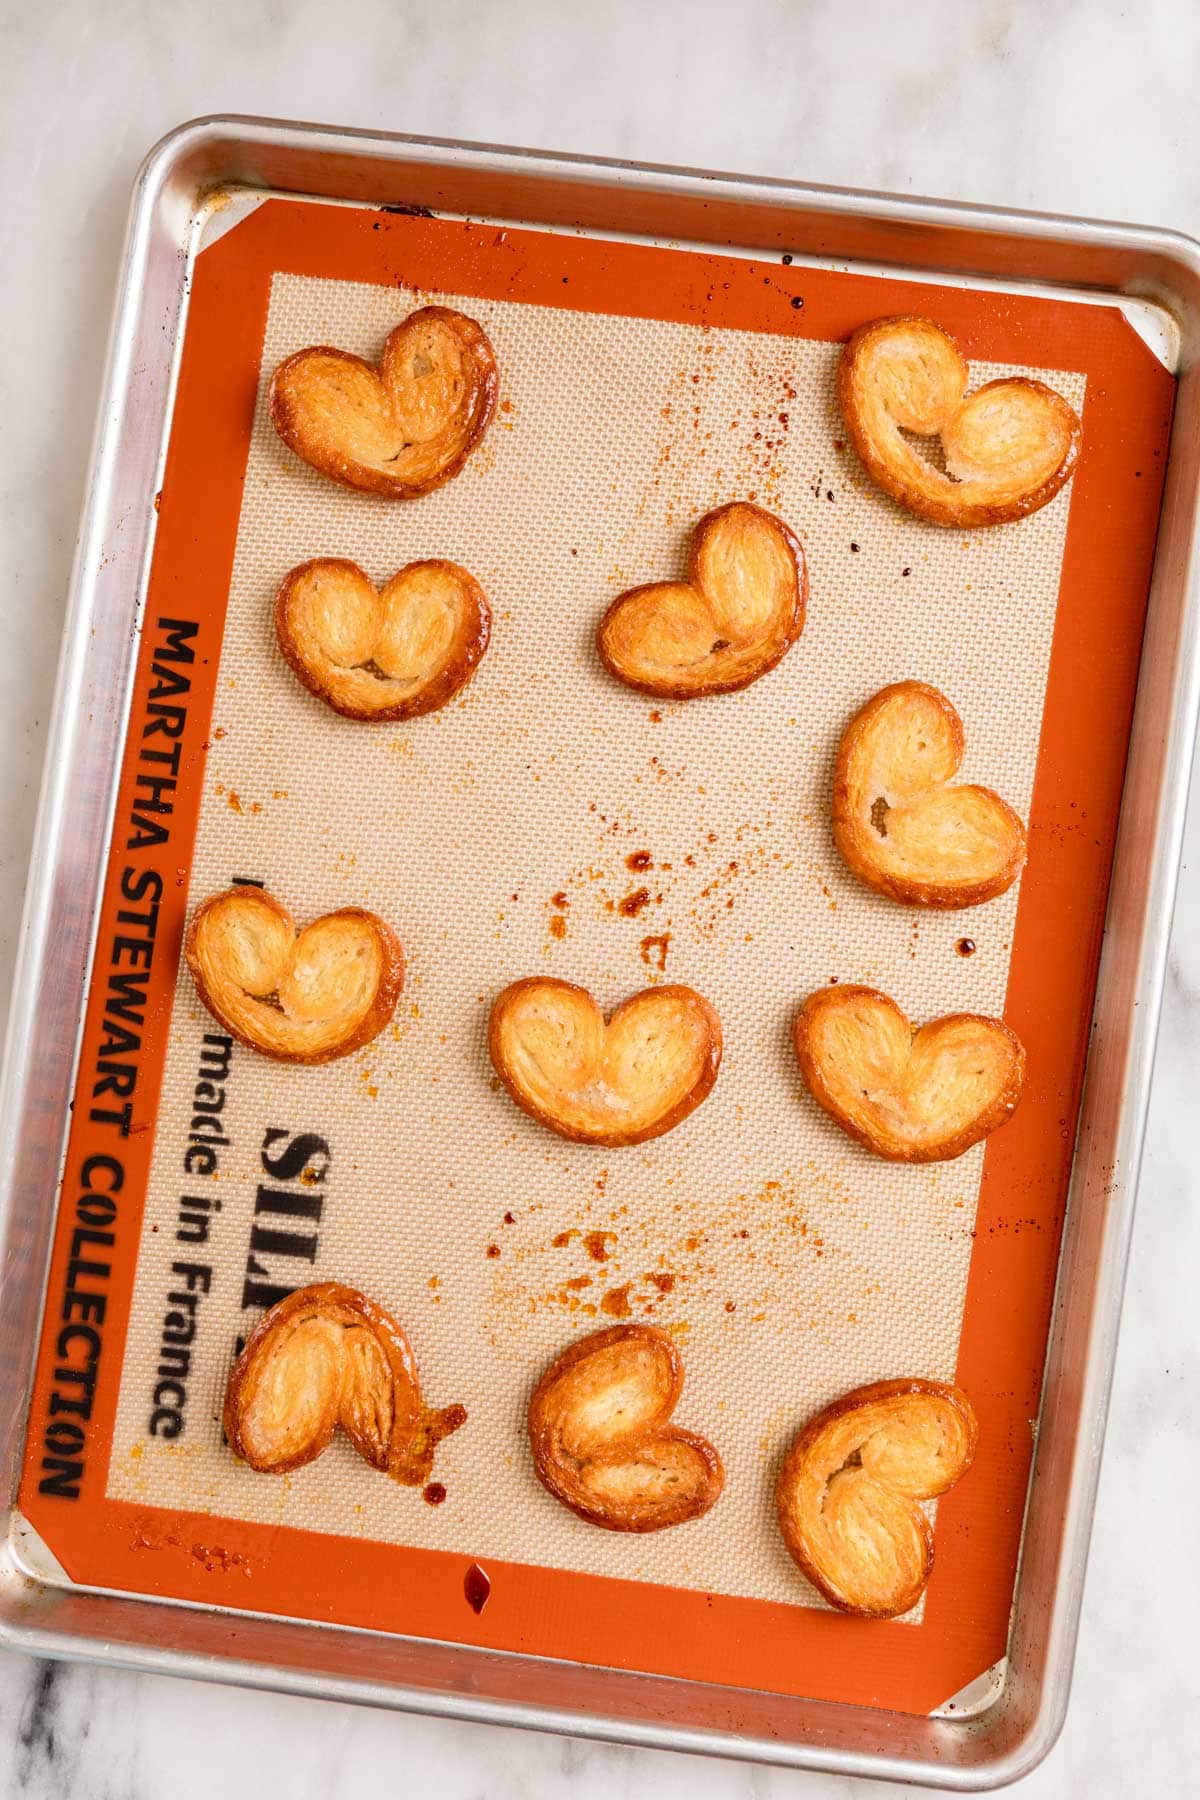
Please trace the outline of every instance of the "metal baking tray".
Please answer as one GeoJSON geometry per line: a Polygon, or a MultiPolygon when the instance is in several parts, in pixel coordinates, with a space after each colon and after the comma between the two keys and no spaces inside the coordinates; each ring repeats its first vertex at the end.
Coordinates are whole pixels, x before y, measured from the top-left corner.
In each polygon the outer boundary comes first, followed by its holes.
{"type": "Polygon", "coordinates": [[[0,1565],[0,1632],[13,1648],[588,1736],[978,1791],[1019,1778],[1048,1751],[1065,1714],[1131,1226],[1198,708],[1196,531],[1200,494],[1200,390],[1194,365],[1200,322],[1200,245],[1169,232],[775,182],[229,117],[185,124],[151,153],[136,184],[67,627],[22,933],[0,1104],[3,1242],[0,1365],[4,1371],[3,1462],[11,1515],[0,1565]],[[239,194],[299,196],[701,246],[1008,291],[1059,293],[1124,305],[1179,374],[1174,423],[1005,1675],[994,1691],[926,1718],[411,1638],[84,1589],[37,1579],[22,1552],[16,1489],[80,1030],[154,527],[194,258],[204,224],[239,194]]]}

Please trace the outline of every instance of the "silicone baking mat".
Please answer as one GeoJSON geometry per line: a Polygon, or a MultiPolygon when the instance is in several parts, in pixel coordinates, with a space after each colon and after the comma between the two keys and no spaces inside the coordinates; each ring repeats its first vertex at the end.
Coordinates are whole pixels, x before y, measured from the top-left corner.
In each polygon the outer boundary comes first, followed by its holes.
{"type": "Polygon", "coordinates": [[[1002,1654],[1153,535],[1171,380],[1116,311],[484,226],[270,201],[199,257],[87,1028],[22,1504],[73,1579],[926,1711],[1002,1654]],[[974,379],[1035,370],[1084,413],[1086,453],[1077,480],[1032,520],[979,534],[921,525],[875,491],[843,441],[833,393],[840,337],[862,317],[925,310],[962,336],[974,379]],[[788,1560],[773,1523],[773,1474],[799,1422],[846,1388],[890,1375],[959,1376],[981,1411],[981,1458],[937,1517],[938,1567],[924,1607],[908,1622],[868,1626],[831,1615],[788,1560]],[[235,1347],[273,1296],[322,1278],[359,1285],[404,1322],[432,1405],[463,1402],[468,1423],[438,1450],[439,1505],[376,1474],[340,1439],[310,1467],[273,1480],[236,1463],[221,1439],[220,1403],[235,1347]],[[944,689],[966,723],[965,777],[992,784],[1031,821],[1031,863],[1020,889],[971,912],[924,915],[871,896],[841,869],[827,824],[831,765],[844,721],[879,686],[911,675],[944,689]],[[374,356],[393,325],[431,297],[468,310],[492,336],[502,377],[492,432],[456,481],[401,506],[337,488],[283,449],[264,411],[271,368],[315,341],[374,356]],[[509,980],[541,971],[584,983],[606,1010],[645,984],[685,980],[717,1007],[727,1050],[712,1098],[666,1138],[620,1151],[564,1144],[516,1110],[492,1075],[484,1040],[490,1001],[509,980]],[[961,1008],[1006,1015],[1030,1049],[1028,1089],[1015,1121],[952,1164],[899,1169],[850,1143],[804,1095],[789,1040],[796,1005],[830,979],[871,981],[920,1019],[961,1008]],[[641,1539],[590,1529],[538,1487],[524,1445],[524,1409],[537,1374],[574,1336],[623,1317],[651,1319],[677,1336],[687,1372],[678,1418],[715,1441],[728,1470],[724,1498],[701,1522],[641,1539]],[[370,905],[401,935],[409,972],[394,1026],[362,1053],[317,1070],[275,1065],[226,1039],[178,967],[181,930],[193,905],[236,880],[263,882],[303,923],[340,904],[370,905]],[[597,619],[622,588],[679,573],[695,518],[734,497],[778,511],[805,544],[812,587],[806,632],[778,669],[741,694],[678,706],[633,695],[606,676],[593,650],[597,619]],[[287,570],[315,555],[353,556],[378,583],[412,558],[451,556],[478,577],[494,610],[493,640],[474,682],[443,712],[403,725],[343,721],[297,685],[273,643],[272,598],[287,570]],[[86,1418],[53,1401],[66,1394],[80,1358],[91,1367],[86,1418]],[[477,1560],[493,1583],[482,1615],[465,1605],[463,1574],[477,1560]]]}

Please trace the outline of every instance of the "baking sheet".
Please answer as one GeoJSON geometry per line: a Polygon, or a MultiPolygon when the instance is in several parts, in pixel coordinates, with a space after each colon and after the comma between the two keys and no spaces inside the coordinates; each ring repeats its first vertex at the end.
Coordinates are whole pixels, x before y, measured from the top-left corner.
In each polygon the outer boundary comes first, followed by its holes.
{"type": "MultiPolygon", "coordinates": [[[[846,1140],[803,1094],[790,1046],[790,1020],[804,995],[832,978],[878,983],[918,1021],[951,1009],[1003,1013],[1017,893],[965,914],[922,915],[871,896],[841,870],[827,827],[830,764],[843,723],[869,693],[902,676],[932,681],[952,698],[967,726],[965,778],[986,781],[1028,815],[1071,489],[1025,523],[974,535],[928,528],[883,500],[843,445],[833,394],[837,345],[281,274],[273,285],[188,904],[241,878],[262,880],[304,922],[339,904],[370,905],[400,932],[410,972],[395,1027],[358,1056],[318,1070],[289,1069],[233,1048],[218,1176],[199,1184],[181,1178],[205,1036],[215,1029],[183,971],[176,996],[107,1491],[117,1499],[778,1601],[821,1604],[781,1549],[770,1502],[777,1459],[801,1419],[849,1386],[895,1374],[953,1378],[984,1148],[930,1169],[889,1166],[846,1140]],[[273,1282],[342,1279],[389,1305],[411,1334],[431,1404],[463,1401],[469,1422],[438,1454],[442,1506],[374,1475],[342,1440],[309,1468],[271,1480],[235,1463],[220,1439],[220,1402],[234,1346],[257,1314],[243,1306],[258,1184],[298,1189],[270,1172],[302,1131],[319,1136],[320,1221],[294,1226],[313,1259],[258,1256],[273,1282]],[[434,298],[472,313],[491,334],[501,369],[501,408],[487,441],[456,482],[410,507],[341,491],[287,453],[265,418],[265,381],[283,355],[321,341],[371,356],[413,306],[434,298]],[[544,971],[586,984],[606,1009],[649,981],[686,980],[718,1007],[727,1050],[715,1094],[686,1124],[652,1145],[616,1151],[565,1145],[522,1116],[492,1080],[483,1040],[489,1003],[507,981],[544,971]],[[523,1448],[523,1416],[532,1381],[573,1335],[627,1314],[676,1333],[688,1373],[679,1418],[717,1443],[729,1474],[721,1504],[688,1528],[633,1540],[587,1527],[543,1494],[523,1448]],[[805,636],[777,670],[740,695],[672,707],[630,694],[605,675],[593,652],[595,624],[616,591],[681,570],[691,523],[708,507],[743,496],[777,511],[803,540],[813,583],[805,636]],[[273,643],[272,596],[288,568],[317,555],[353,556],[380,583],[408,559],[451,556],[479,578],[496,614],[492,646],[467,694],[440,714],[402,726],[345,722],[298,687],[273,643]],[[213,1209],[181,1437],[147,1436],[177,1260],[180,1216],[197,1190],[213,1209]]],[[[1081,409],[1084,378],[1061,370],[1044,376],[1081,409]]],[[[981,364],[972,383],[1020,369],[981,364]]]]}
{"type": "MultiPolygon", "coordinates": [[[[236,205],[217,215],[232,227],[197,258],[75,1088],[76,1096],[20,1494],[30,1569],[40,1578],[404,1633],[410,1646],[432,1640],[925,1714],[1003,1655],[1144,613],[1173,383],[1117,309],[1031,295],[1002,296],[782,261],[501,227],[478,221],[269,200],[247,213],[236,205]],[[1068,501],[1060,500],[1061,573],[1029,815],[1032,855],[1012,914],[996,938],[975,929],[979,916],[959,914],[978,948],[958,960],[982,992],[994,954],[1011,957],[1005,1009],[1030,1048],[1031,1080],[1013,1123],[989,1141],[978,1187],[945,1196],[948,1263],[970,1194],[977,1192],[956,1367],[979,1407],[984,1433],[972,1474],[938,1508],[938,1566],[920,1623],[866,1624],[818,1609],[790,1565],[757,1563],[770,1514],[751,1497],[742,1561],[724,1589],[697,1579],[686,1533],[666,1534],[675,1559],[661,1578],[647,1568],[645,1544],[627,1567],[607,1575],[550,1551],[544,1511],[555,1504],[527,1483],[529,1522],[515,1557],[424,1542],[412,1536],[413,1517],[451,1533],[467,1485],[519,1493],[522,1405],[512,1400],[512,1433],[482,1468],[470,1457],[441,1465],[449,1497],[439,1510],[411,1495],[401,1530],[360,1523],[337,1475],[339,1447],[322,1464],[347,1525],[318,1511],[308,1524],[257,1520],[205,1501],[204,1468],[221,1469],[195,1437],[213,1422],[225,1371],[212,1359],[214,1329],[229,1357],[263,1282],[356,1271],[325,1267],[348,1234],[366,1269],[381,1244],[355,1233],[344,1206],[363,1207],[362,1151],[337,1134],[392,1104],[409,1107],[410,1130],[389,1133],[366,1152],[375,1159],[367,1196],[398,1247],[379,1295],[406,1319],[426,1375],[427,1399],[473,1401],[465,1387],[449,1387],[445,1371],[461,1366],[460,1299],[397,1222],[409,1211],[439,1260],[455,1231],[471,1253],[454,1264],[478,1298],[466,1325],[492,1352],[487,1409],[523,1395],[544,1358],[625,1302],[680,1328],[689,1377],[680,1417],[709,1433],[729,1460],[729,1417],[745,1448],[756,1410],[762,1449],[749,1477],[765,1498],[772,1444],[782,1442],[807,1408],[771,1417],[758,1376],[773,1336],[809,1337],[801,1361],[838,1356],[838,1387],[862,1376],[850,1367],[861,1309],[818,1313],[827,1264],[870,1255],[880,1224],[914,1240],[937,1204],[870,1212],[850,1183],[828,1179],[860,1155],[822,1120],[807,1121],[826,1134],[827,1160],[792,1155],[810,1109],[791,1067],[788,1024],[806,987],[839,971],[824,965],[826,944],[844,966],[861,954],[843,930],[837,872],[803,790],[862,694],[848,677],[856,656],[866,692],[896,675],[895,646],[919,648],[926,529],[869,492],[855,493],[830,411],[823,460],[809,469],[813,512],[793,515],[782,482],[808,505],[802,461],[790,462],[791,411],[756,384],[837,345],[864,318],[909,309],[931,313],[953,329],[985,373],[985,358],[1063,378],[1086,373],[1086,453],[1068,501]],[[415,507],[367,506],[349,547],[378,577],[412,554],[460,554],[489,587],[498,616],[494,647],[463,709],[423,723],[423,743],[393,751],[409,775],[380,779],[361,738],[341,789],[305,730],[297,766],[305,802],[284,830],[269,822],[293,797],[286,778],[267,788],[250,741],[274,739],[298,702],[320,714],[322,731],[359,730],[261,679],[256,705],[233,727],[223,711],[246,677],[231,668],[234,646],[260,633],[245,666],[292,680],[273,663],[267,620],[274,583],[308,549],[336,550],[303,495],[320,482],[276,447],[277,468],[250,462],[272,298],[297,277],[344,287],[379,334],[427,293],[462,294],[469,312],[499,321],[510,303],[555,342],[569,313],[630,343],[653,321],[683,348],[660,369],[657,420],[639,440],[630,413],[652,420],[641,389],[627,403],[581,359],[563,369],[567,389],[546,389],[555,405],[584,396],[572,454],[546,456],[538,483],[512,500],[532,586],[543,561],[550,575],[530,606],[524,592],[503,595],[504,570],[488,541],[487,486],[519,437],[528,455],[548,409],[524,409],[510,383],[489,445],[454,485],[479,496],[453,546],[430,541],[450,490],[415,507]],[[198,812],[204,810],[200,857],[217,818],[239,833],[215,851],[212,886],[232,877],[269,882],[304,915],[344,901],[354,884],[372,904],[403,887],[416,897],[405,916],[394,916],[410,958],[407,1036],[345,1092],[270,1069],[273,1081],[238,1120],[239,1051],[222,1086],[232,1142],[203,1197],[181,1171],[164,1185],[160,1085],[173,1038],[168,1087],[175,1120],[213,1070],[195,1065],[206,1022],[176,985],[178,947],[206,862],[192,878],[198,812]],[[490,992],[472,987],[452,957],[480,954],[453,930],[462,906],[475,906],[495,985],[540,966],[587,980],[607,1005],[655,975],[658,953],[640,940],[671,933],[666,974],[696,980],[726,1017],[727,1065],[715,1095],[678,1133],[645,1151],[625,1152],[620,1200],[605,1160],[536,1133],[491,1086],[480,1035],[490,992]],[[711,705],[731,722],[728,754],[710,729],[691,738],[708,706],[658,708],[606,683],[571,718],[594,741],[549,744],[562,789],[523,750],[590,662],[593,624],[613,592],[681,568],[690,525],[677,474],[690,455],[700,473],[692,510],[730,496],[723,484],[734,463],[746,491],[775,506],[809,537],[815,582],[810,632],[761,688],[711,705]],[[117,1382],[127,1334],[159,1345],[175,1314],[195,1312],[197,1386],[189,1370],[185,1435],[161,1459],[191,1469],[175,1504],[140,1487],[135,1395],[117,1382]],[[130,886],[158,893],[134,1091],[124,1110],[98,1105],[111,1028],[113,979],[130,886]],[[845,685],[842,716],[801,735],[801,709],[755,720],[754,707],[776,682],[781,696],[803,689],[822,585],[864,626],[826,653],[815,692],[845,685]],[[486,1117],[497,1132],[491,1170],[521,1199],[511,1222],[466,1212],[453,1162],[486,1117]],[[138,822],[160,763],[150,764],[155,697],[174,692],[187,713],[159,837],[138,822]],[[246,521],[263,496],[246,478],[253,466],[288,504],[270,515],[282,535],[248,600],[233,576],[246,521]],[[508,709],[508,744],[491,741],[470,769],[436,733],[472,730],[472,708],[508,709]],[[264,1206],[261,1152],[315,1130],[335,1158],[325,1171],[325,1149],[308,1168],[275,1173],[264,1206]],[[457,831],[454,792],[501,769],[473,860],[457,831]],[[139,1244],[144,1272],[175,1232],[194,1305],[170,1284],[134,1294],[139,1244]],[[516,854],[536,887],[543,872],[558,884],[487,914],[481,900],[516,854]],[[601,503],[614,510],[589,546],[575,531],[561,533],[555,501],[570,488],[578,513],[601,503]],[[637,880],[624,863],[631,844],[651,855],[655,886],[638,920],[616,908],[637,880]],[[61,1364],[64,1320],[99,1318],[81,1379],[61,1364]],[[437,1091],[473,1069],[478,1107],[466,1135],[437,1091]],[[474,1555],[484,1555],[492,1594],[481,1616],[464,1603],[464,1576],[474,1555]],[[434,812],[422,818],[416,752],[442,757],[434,812]],[[880,510],[903,534],[897,572],[884,547],[864,580],[880,510]],[[288,1260],[268,1233],[288,1210],[313,1259],[288,1260]],[[267,822],[279,866],[253,868],[238,854],[267,822]],[[694,1143],[710,1187],[683,1193],[675,1167],[694,1143]],[[79,1229],[107,1228],[104,1257],[78,1265],[79,1229]],[[533,633],[532,653],[493,662],[505,631],[533,633]],[[783,1598],[748,1597],[735,1582],[779,1579],[783,1598]],[[743,964],[759,941],[779,945],[780,967],[743,964]],[[771,1174],[746,1157],[746,1133],[769,1145],[771,1174]],[[754,877],[740,846],[776,837],[754,877]],[[426,983],[446,1016],[432,1037],[424,1023],[426,983]],[[547,794],[569,805],[557,832],[545,831],[547,794]],[[179,1097],[180,1044],[191,1042],[188,1100],[179,1097]],[[733,395],[738,410],[705,414],[708,391],[733,395]],[[861,503],[843,542],[835,534],[839,505],[861,503]],[[589,1255],[585,1235],[611,1230],[602,1264],[589,1255]],[[547,659],[542,635],[557,606],[564,624],[547,659]],[[738,344],[745,363],[724,376],[718,360],[738,344]],[[740,1067],[765,1068],[769,1085],[742,1079],[740,1067]],[[774,1012],[775,993],[788,989],[787,1017],[774,1012]],[[197,1236],[195,1214],[210,1212],[207,1238],[197,1236]],[[757,818],[743,802],[770,793],[757,818]]],[[[1035,657],[1023,619],[1025,558],[1052,514],[1027,523],[1009,566],[994,565],[979,613],[953,613],[949,630],[926,633],[931,668],[910,671],[943,681],[967,718],[967,774],[993,782],[1024,810],[1011,733],[973,709],[941,672],[954,655],[992,703],[1035,657]],[[996,628],[995,609],[1012,611],[1012,629],[996,628]]],[[[876,957],[882,982],[919,1017],[931,922],[894,913],[917,938],[901,935],[876,957]]],[[[866,1326],[883,1341],[897,1292],[870,1296],[866,1326]]],[[[785,1342],[779,1356],[786,1394],[801,1391],[785,1342]]],[[[931,1292],[907,1308],[940,1329],[931,1292]]],[[[523,393],[535,395],[548,359],[537,355],[523,393]]],[[[463,1456],[480,1412],[444,1453],[463,1456]]],[[[980,569],[965,566],[961,604],[976,592],[980,569]]],[[[249,1478],[296,1505],[283,1484],[249,1478]]]]}

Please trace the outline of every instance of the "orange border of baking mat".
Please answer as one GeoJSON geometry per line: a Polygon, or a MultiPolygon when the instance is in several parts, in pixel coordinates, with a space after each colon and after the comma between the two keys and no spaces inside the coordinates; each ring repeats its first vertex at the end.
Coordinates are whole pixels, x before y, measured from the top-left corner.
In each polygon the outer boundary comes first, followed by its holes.
{"type": "MultiPolygon", "coordinates": [[[[75,1582],[713,1682],[927,1713],[1004,1654],[1043,1363],[1156,531],[1174,382],[1115,308],[945,287],[722,256],[302,202],[270,200],[197,258],[132,708],[131,734],[144,711],[159,616],[200,620],[168,846],[140,853],[113,842],[97,930],[102,961],[118,928],[122,870],[158,869],[164,879],[131,1134],[89,1121],[90,1081],[102,1032],[103,988],[90,992],[78,1080],[32,1405],[20,1506],[75,1582]],[[969,358],[1086,372],[1085,451],[1075,478],[1006,1008],[1035,1072],[1015,1119],[987,1145],[957,1374],[981,1416],[980,1454],[970,1479],[939,1503],[936,1568],[921,1624],[867,1623],[820,1610],[489,1560],[491,1601],[478,1619],[463,1600],[463,1556],[107,1501],[104,1491],[186,899],[184,872],[194,839],[272,276],[277,271],[828,340],[842,339],[863,320],[894,312],[929,312],[958,336],[969,358]],[[71,1256],[111,1264],[79,1499],[38,1494],[39,1467],[71,1256]],[[75,1234],[86,1160],[118,1149],[124,1173],[108,1244],[75,1234]]],[[[128,819],[140,742],[127,739],[116,818],[128,819]]],[[[100,1187],[116,1182],[111,1163],[91,1165],[100,1187]]],[[[77,1335],[64,1345],[68,1362],[91,1340],[77,1335]]]]}

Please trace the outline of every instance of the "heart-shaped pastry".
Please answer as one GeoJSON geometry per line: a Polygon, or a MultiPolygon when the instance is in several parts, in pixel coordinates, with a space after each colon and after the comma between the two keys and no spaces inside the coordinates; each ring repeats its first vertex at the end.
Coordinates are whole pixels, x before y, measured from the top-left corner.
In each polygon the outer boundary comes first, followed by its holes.
{"type": "Polygon", "coordinates": [[[319,918],[297,935],[292,917],[285,907],[265,891],[243,885],[209,898],[195,912],[185,942],[185,954],[200,999],[217,1020],[240,1041],[276,1060],[306,1064],[321,1063],[347,1055],[375,1038],[391,1018],[403,985],[404,964],[400,943],[388,925],[374,913],[359,908],[345,908],[319,918]]]}
{"type": "Polygon", "coordinates": [[[883,689],[863,706],[843,734],[835,772],[832,819],[836,844],[850,870],[869,887],[901,903],[953,910],[980,904],[1004,892],[1018,876],[1026,858],[1026,828],[1012,808],[988,787],[950,784],[964,757],[964,735],[960,717],[944,695],[924,683],[905,681],[883,689]]]}
{"type": "Polygon", "coordinates": [[[451,562],[436,560],[408,563],[378,591],[356,562],[324,557],[290,570],[279,590],[274,615],[280,651],[304,685],[342,715],[358,720],[397,721],[438,710],[469,681],[489,643],[491,614],[481,588],[465,569],[451,562]]]}
{"type": "Polygon", "coordinates": [[[518,1106],[557,1134],[578,1141],[614,1147],[640,1143],[673,1129],[706,1098],[718,1075],[722,1046],[720,1020],[711,1005],[686,986],[660,986],[637,993],[616,1009],[608,1023],[587,990],[562,980],[534,976],[506,987],[494,1003],[489,1024],[489,1050],[495,1069],[518,1106]]]}
{"type": "Polygon", "coordinates": [[[1006,523],[1046,506],[1075,471],[1081,443],[1081,424],[1071,406],[1049,386],[1026,377],[990,381],[967,398],[968,366],[953,338],[927,318],[903,316],[882,319],[860,326],[849,339],[839,364],[838,391],[842,416],[856,452],[877,485],[908,510],[933,523],[969,529],[1006,523]],[[905,433],[926,437],[940,435],[945,465],[944,473],[910,444],[905,433]]]}
{"type": "Polygon", "coordinates": [[[707,514],[694,527],[687,581],[650,584],[624,592],[610,605],[598,630],[598,652],[609,671],[627,685],[654,696],[683,700],[744,688],[777,664],[803,631],[808,590],[806,563],[801,545],[782,521],[751,503],[735,502],[707,514]]]}
{"type": "Polygon", "coordinates": [[[1020,1040],[1001,1020],[970,1014],[952,1014],[934,1020],[916,1030],[891,998],[866,986],[835,985],[819,990],[805,1002],[795,1022],[794,1039],[802,1075],[815,1100],[848,1134],[880,1156],[894,1161],[925,1162],[954,1159],[1007,1121],[1020,1099],[1026,1056],[1020,1040]]]}
{"type": "Polygon", "coordinates": [[[386,1469],[394,1447],[412,1432],[420,1412],[418,1377],[412,1351],[398,1322],[355,1289],[327,1282],[295,1291],[265,1313],[247,1342],[231,1374],[226,1395],[223,1425],[233,1452],[260,1472],[285,1473],[312,1461],[324,1451],[339,1426],[373,1468],[386,1469]]]}
{"type": "Polygon", "coordinates": [[[979,1431],[973,1407],[961,1389],[942,1383],[914,1379],[885,1381],[851,1391],[810,1420],[794,1441],[781,1468],[776,1487],[777,1518],[787,1549],[809,1581],[838,1609],[866,1618],[892,1618],[911,1610],[929,1581],[934,1559],[933,1531],[919,1503],[948,1492],[972,1465],[979,1431]]]}
{"type": "Polygon", "coordinates": [[[354,1288],[326,1282],[293,1292],[264,1315],[248,1340],[229,1378],[224,1409],[224,1430],[233,1452],[258,1472],[283,1474],[319,1458],[339,1427],[371,1466],[410,1486],[427,1477],[432,1455],[427,1440],[439,1441],[466,1421],[462,1406],[431,1414],[422,1407],[416,1362],[401,1326],[382,1308],[354,1288]],[[414,1458],[414,1445],[419,1438],[423,1452],[414,1458]]]}
{"type": "Polygon", "coordinates": [[[588,1522],[614,1531],[651,1532],[682,1523],[706,1512],[721,1494],[725,1475],[717,1451],[705,1439],[669,1423],[683,1387],[683,1365],[671,1338],[652,1327],[638,1324],[603,1330],[572,1345],[543,1376],[531,1399],[528,1416],[529,1438],[537,1474],[552,1495],[588,1522]]]}
{"type": "Polygon", "coordinates": [[[348,352],[320,345],[301,350],[278,364],[270,386],[270,417],[282,440],[311,466],[349,487],[395,499],[422,496],[457,474],[486,431],[495,410],[498,382],[495,356],[487,336],[476,322],[449,307],[429,306],[414,312],[388,336],[378,367],[348,352]]]}

